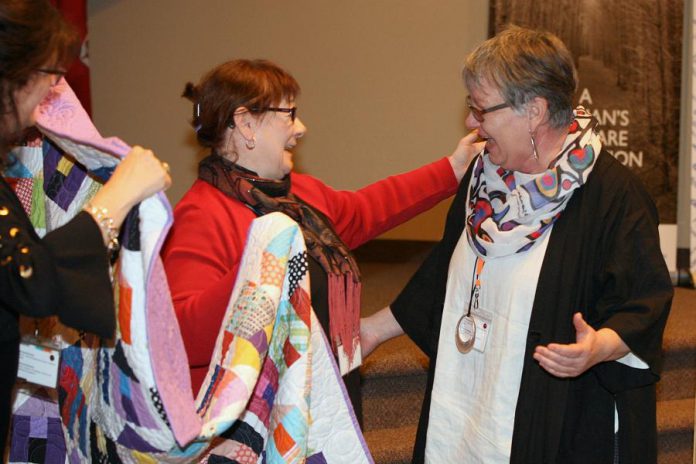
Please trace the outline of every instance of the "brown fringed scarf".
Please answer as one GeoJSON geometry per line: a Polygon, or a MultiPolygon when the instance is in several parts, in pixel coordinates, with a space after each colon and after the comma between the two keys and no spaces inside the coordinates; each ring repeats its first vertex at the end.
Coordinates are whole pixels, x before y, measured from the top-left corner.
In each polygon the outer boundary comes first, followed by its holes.
{"type": "Polygon", "coordinates": [[[360,297],[361,287],[360,276],[357,264],[350,250],[337,234],[326,216],[290,192],[290,175],[281,180],[264,179],[217,154],[213,153],[200,162],[198,177],[229,196],[242,202],[248,206],[259,216],[273,212],[284,213],[298,223],[303,233],[308,252],[322,266],[328,277],[330,336],[334,352],[340,357],[341,346],[352,365],[355,351],[359,346],[360,297]]]}

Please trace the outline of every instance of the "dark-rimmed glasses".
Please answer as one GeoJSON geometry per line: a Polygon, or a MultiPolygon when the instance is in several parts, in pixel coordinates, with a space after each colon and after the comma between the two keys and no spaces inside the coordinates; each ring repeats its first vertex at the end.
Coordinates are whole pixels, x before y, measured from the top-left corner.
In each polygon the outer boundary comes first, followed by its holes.
{"type": "Polygon", "coordinates": [[[475,120],[481,123],[484,122],[484,116],[485,114],[509,107],[511,105],[504,103],[486,108],[482,109],[477,108],[472,104],[471,97],[467,95],[467,105],[469,109],[475,120]]]}
{"type": "Polygon", "coordinates": [[[292,122],[294,123],[295,119],[296,119],[297,107],[288,108],[272,107],[265,107],[261,108],[255,108],[252,110],[257,111],[267,111],[287,113],[289,114],[292,122]]]}
{"type": "Polygon", "coordinates": [[[49,75],[54,77],[54,81],[50,84],[53,86],[57,85],[60,80],[66,73],[66,71],[58,69],[46,68],[38,68],[34,71],[44,74],[49,75]]]}

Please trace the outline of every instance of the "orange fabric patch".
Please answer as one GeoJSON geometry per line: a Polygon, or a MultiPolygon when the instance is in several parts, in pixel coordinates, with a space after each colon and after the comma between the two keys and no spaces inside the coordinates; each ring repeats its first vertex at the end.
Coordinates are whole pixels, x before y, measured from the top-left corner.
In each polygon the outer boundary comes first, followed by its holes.
{"type": "Polygon", "coordinates": [[[285,456],[295,445],[295,441],[288,433],[281,422],[276,429],[273,434],[276,447],[279,452],[281,456],[285,456]]]}
{"type": "Polygon", "coordinates": [[[260,283],[263,285],[271,285],[281,287],[285,272],[285,265],[286,263],[277,258],[271,253],[264,251],[262,257],[260,283]]]}
{"type": "Polygon", "coordinates": [[[119,306],[118,310],[119,328],[121,333],[121,337],[124,343],[128,344],[132,344],[131,337],[131,312],[132,292],[132,288],[128,287],[125,282],[121,281],[119,284],[119,306]]]}

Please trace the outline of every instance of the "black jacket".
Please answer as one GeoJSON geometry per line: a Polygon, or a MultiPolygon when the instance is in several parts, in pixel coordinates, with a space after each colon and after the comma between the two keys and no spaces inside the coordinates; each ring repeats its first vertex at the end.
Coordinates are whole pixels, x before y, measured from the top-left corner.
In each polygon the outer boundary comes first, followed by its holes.
{"type": "MultiPolygon", "coordinates": [[[[541,270],[531,316],[519,396],[516,409],[511,455],[511,463],[612,463],[614,448],[614,404],[619,414],[619,447],[621,463],[656,463],[655,382],[660,378],[662,337],[673,294],[670,278],[660,250],[657,228],[658,218],[654,204],[639,180],[608,153],[603,151],[585,185],[574,192],[564,211],[553,227],[541,270]],[[617,362],[600,363],[574,379],[556,378],[544,371],[532,357],[534,349],[539,344],[575,342],[572,314],[581,310],[586,321],[596,329],[607,327],[616,331],[632,352],[649,365],[647,370],[634,369],[617,362]]],[[[428,386],[421,415],[413,462],[423,461],[431,392],[436,362],[438,341],[450,257],[464,229],[466,199],[471,173],[471,168],[463,180],[448,215],[443,238],[391,306],[393,314],[404,330],[431,359],[428,386]]]]}

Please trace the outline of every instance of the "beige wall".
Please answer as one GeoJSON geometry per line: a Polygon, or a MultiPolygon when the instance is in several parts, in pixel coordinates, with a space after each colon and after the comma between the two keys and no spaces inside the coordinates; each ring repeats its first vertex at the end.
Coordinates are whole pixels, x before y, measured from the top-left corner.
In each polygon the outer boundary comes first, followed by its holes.
{"type": "MultiPolygon", "coordinates": [[[[170,201],[177,202],[195,178],[195,164],[202,154],[196,147],[189,124],[191,105],[179,96],[187,80],[197,81],[203,72],[225,60],[238,57],[263,57],[276,61],[294,74],[304,90],[298,103],[300,117],[310,130],[295,151],[296,169],[316,175],[336,188],[354,189],[393,173],[409,169],[449,153],[464,132],[464,90],[458,74],[465,53],[487,36],[488,0],[353,0],[346,2],[319,0],[89,0],[89,26],[94,120],[104,135],[117,135],[130,143],[149,146],[171,164],[175,184],[169,192],[170,201]]],[[[388,238],[439,239],[446,209],[445,205],[389,233],[388,238]]]]}

